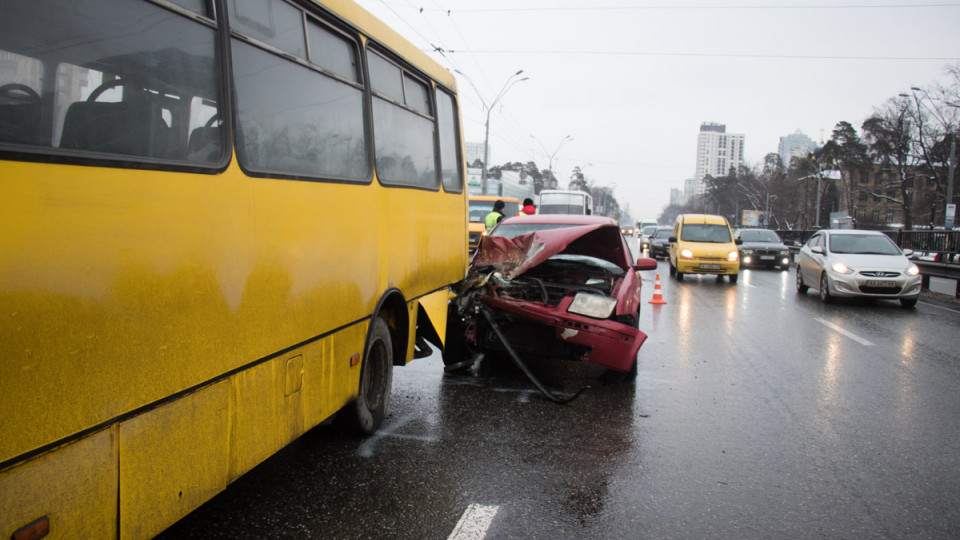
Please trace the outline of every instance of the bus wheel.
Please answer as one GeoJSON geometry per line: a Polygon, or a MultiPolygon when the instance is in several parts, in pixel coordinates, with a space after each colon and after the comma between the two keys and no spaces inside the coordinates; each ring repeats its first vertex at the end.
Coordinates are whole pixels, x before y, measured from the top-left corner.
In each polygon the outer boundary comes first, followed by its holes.
{"type": "Polygon", "coordinates": [[[342,409],[337,419],[342,427],[359,434],[366,435],[372,434],[379,428],[386,414],[392,385],[393,351],[390,329],[384,319],[376,316],[371,323],[366,350],[362,362],[358,397],[342,409]]]}

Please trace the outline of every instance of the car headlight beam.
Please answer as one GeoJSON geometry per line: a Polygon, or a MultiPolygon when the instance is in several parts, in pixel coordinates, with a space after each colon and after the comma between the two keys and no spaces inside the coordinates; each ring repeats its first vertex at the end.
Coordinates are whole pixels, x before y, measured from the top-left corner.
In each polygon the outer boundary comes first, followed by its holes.
{"type": "Polygon", "coordinates": [[[573,301],[567,310],[568,312],[578,314],[597,319],[608,319],[613,312],[617,304],[616,299],[594,294],[581,292],[576,294],[573,301]]]}
{"type": "Polygon", "coordinates": [[[854,272],[842,262],[836,261],[831,264],[831,269],[835,272],[842,274],[849,274],[854,272]]]}

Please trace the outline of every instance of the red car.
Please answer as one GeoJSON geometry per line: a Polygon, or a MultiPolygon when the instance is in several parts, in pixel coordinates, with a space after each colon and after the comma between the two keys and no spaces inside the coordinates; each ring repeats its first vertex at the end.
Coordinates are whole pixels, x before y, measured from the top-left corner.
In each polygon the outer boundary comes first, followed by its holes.
{"type": "Polygon", "coordinates": [[[512,217],[504,220],[489,235],[484,237],[472,259],[465,279],[459,284],[456,298],[451,301],[444,361],[449,365],[460,363],[473,352],[514,354],[523,359],[583,361],[618,372],[635,375],[637,353],[647,336],[637,328],[641,285],[637,270],[656,270],[656,260],[648,258],[634,259],[617,223],[610,218],[578,215],[536,215],[512,217]]]}

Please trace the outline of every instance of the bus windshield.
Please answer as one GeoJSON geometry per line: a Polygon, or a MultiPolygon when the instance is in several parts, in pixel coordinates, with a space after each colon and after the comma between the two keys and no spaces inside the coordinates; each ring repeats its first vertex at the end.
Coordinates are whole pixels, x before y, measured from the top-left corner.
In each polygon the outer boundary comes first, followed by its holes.
{"type": "Polygon", "coordinates": [[[557,214],[580,215],[591,214],[586,194],[573,192],[569,193],[559,193],[541,193],[540,198],[540,206],[538,210],[540,214],[557,214]]]}

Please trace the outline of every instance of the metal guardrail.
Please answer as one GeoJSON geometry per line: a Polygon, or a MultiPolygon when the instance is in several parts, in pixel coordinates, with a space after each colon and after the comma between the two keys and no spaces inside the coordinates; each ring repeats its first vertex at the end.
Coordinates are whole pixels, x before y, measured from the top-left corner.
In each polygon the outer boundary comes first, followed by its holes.
{"type": "MultiPolygon", "coordinates": [[[[883,231],[903,249],[910,249],[915,252],[911,259],[920,268],[922,279],[922,288],[929,291],[930,277],[955,280],[954,297],[960,299],[960,230],[947,231],[941,230],[915,230],[909,231],[898,230],[894,231],[883,231]]],[[[800,248],[817,230],[777,230],[779,235],[795,257],[800,248]]]]}

